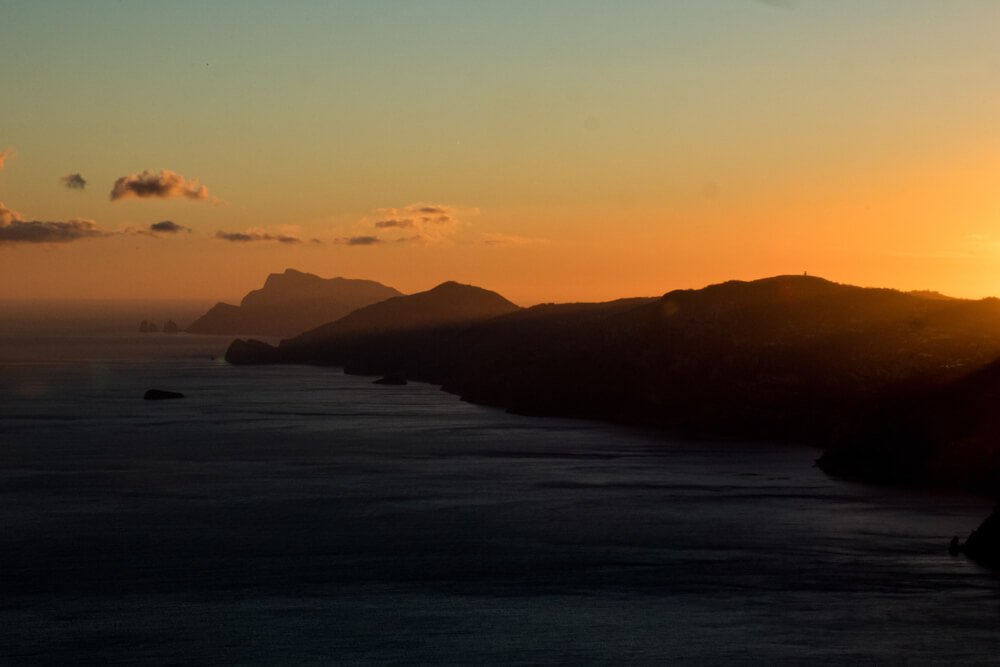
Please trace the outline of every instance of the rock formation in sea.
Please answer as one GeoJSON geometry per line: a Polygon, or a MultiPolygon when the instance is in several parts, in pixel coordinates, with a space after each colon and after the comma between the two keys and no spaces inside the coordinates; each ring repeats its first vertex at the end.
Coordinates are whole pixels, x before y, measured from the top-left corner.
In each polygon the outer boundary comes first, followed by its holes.
{"type": "Polygon", "coordinates": [[[1000,503],[991,514],[971,533],[965,542],[961,543],[958,537],[954,537],[949,547],[949,551],[954,554],[963,553],[980,564],[995,569],[1000,569],[1000,503]]]}
{"type": "Polygon", "coordinates": [[[151,400],[167,400],[185,398],[184,394],[177,392],[159,389],[148,389],[144,395],[144,400],[150,401],[151,400]]]}

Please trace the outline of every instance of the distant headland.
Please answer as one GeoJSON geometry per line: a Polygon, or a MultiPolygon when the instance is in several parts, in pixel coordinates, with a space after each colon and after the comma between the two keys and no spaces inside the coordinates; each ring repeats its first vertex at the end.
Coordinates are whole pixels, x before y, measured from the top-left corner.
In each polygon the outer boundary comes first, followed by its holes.
{"type": "Polygon", "coordinates": [[[262,288],[247,293],[238,306],[220,302],[186,328],[189,333],[226,335],[293,336],[325,323],[339,319],[357,309],[402,294],[395,289],[370,280],[358,280],[339,277],[328,279],[287,268],[283,273],[269,274],[262,288]]]}
{"type": "Polygon", "coordinates": [[[874,481],[940,485],[987,492],[1000,487],[1000,457],[993,458],[991,442],[1000,437],[1000,421],[986,408],[993,391],[1000,393],[1000,371],[990,370],[1000,355],[1000,300],[969,300],[840,284],[812,276],[797,275],[723,283],[696,290],[676,290],[657,298],[635,298],[602,303],[544,304],[523,310],[492,291],[447,282],[429,291],[379,302],[272,346],[255,340],[235,340],[225,356],[234,364],[303,363],[342,366],[347,373],[399,377],[438,384],[467,400],[527,414],[580,417],[656,426],[696,436],[782,439],[817,444],[826,448],[819,465],[831,473],[874,481]]]}

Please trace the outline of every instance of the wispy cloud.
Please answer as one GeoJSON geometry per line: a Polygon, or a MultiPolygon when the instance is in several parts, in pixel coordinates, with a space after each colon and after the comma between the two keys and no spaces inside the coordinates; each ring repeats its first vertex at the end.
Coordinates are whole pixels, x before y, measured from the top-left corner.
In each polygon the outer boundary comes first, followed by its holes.
{"type": "Polygon", "coordinates": [[[0,226],[5,226],[17,221],[22,221],[22,218],[20,214],[8,208],[0,201],[0,226]]]}
{"type": "Polygon", "coordinates": [[[61,177],[61,180],[65,187],[72,189],[85,189],[87,182],[80,173],[70,173],[61,177]]]}
{"type": "Polygon", "coordinates": [[[361,236],[341,237],[336,239],[332,242],[336,245],[361,246],[370,246],[379,244],[385,242],[376,236],[366,235],[361,236]]]}
{"type": "Polygon", "coordinates": [[[272,241],[285,244],[298,244],[302,242],[301,238],[295,235],[280,233],[274,233],[258,230],[249,230],[241,232],[228,232],[220,230],[216,232],[215,238],[226,241],[240,243],[268,241],[272,241]]]}
{"type": "Polygon", "coordinates": [[[192,229],[169,220],[164,220],[150,225],[148,230],[156,234],[175,234],[183,232],[190,232],[192,229]]]}
{"type": "Polygon", "coordinates": [[[479,237],[482,244],[493,246],[517,246],[532,245],[548,243],[550,239],[539,237],[531,237],[519,235],[496,233],[484,233],[479,237]]]}
{"type": "Polygon", "coordinates": [[[395,228],[406,229],[410,229],[415,227],[417,223],[411,219],[388,219],[386,220],[379,220],[374,223],[374,227],[381,229],[395,228]]]}
{"type": "MultiPolygon", "coordinates": [[[[459,218],[456,207],[433,204],[412,204],[399,208],[388,208],[378,209],[374,212],[380,217],[372,223],[377,230],[405,230],[410,234],[416,233],[409,238],[419,237],[424,243],[436,243],[455,233],[463,224],[459,218]]],[[[466,212],[476,212],[474,209],[466,212]]],[[[398,237],[390,240],[400,240],[398,237]]]]}
{"type": "Polygon", "coordinates": [[[66,221],[28,221],[15,211],[9,209],[0,202],[0,245],[19,244],[23,243],[34,244],[45,244],[66,243],[82,239],[108,236],[109,234],[100,229],[94,221],[81,219],[73,219],[66,221]]]}
{"type": "Polygon", "coordinates": [[[337,245],[368,246],[389,243],[410,243],[426,245],[433,245],[448,239],[466,225],[464,217],[478,213],[478,209],[458,207],[438,204],[417,203],[401,207],[391,207],[375,209],[372,214],[359,221],[354,234],[340,237],[332,242],[337,245]]]}
{"type": "Polygon", "coordinates": [[[0,151],[0,169],[4,169],[4,164],[7,159],[14,157],[14,150],[7,148],[0,151]]]}
{"type": "Polygon", "coordinates": [[[117,179],[110,194],[111,201],[132,198],[160,198],[164,199],[177,198],[185,198],[195,200],[205,201],[210,199],[209,191],[206,186],[200,184],[197,179],[187,179],[181,175],[169,170],[154,172],[148,170],[137,174],[131,174],[117,179]]]}

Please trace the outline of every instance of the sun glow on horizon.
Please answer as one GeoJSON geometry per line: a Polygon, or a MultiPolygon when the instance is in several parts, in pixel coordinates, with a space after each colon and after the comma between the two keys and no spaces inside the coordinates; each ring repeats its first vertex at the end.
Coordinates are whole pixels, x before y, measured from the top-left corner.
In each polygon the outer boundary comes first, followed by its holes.
{"type": "Polygon", "coordinates": [[[941,292],[971,299],[1000,294],[1000,149],[997,26],[1000,7],[983,1],[942,5],[924,0],[878,3],[628,2],[613,9],[596,2],[467,6],[438,0],[417,5],[381,2],[328,5],[180,2],[156,9],[105,2],[84,6],[12,2],[4,5],[0,45],[8,103],[0,113],[0,299],[107,298],[234,299],[259,285],[266,275],[290,267],[324,276],[367,277],[412,293],[447,280],[483,285],[523,304],[650,295],[732,279],[807,271],[839,282],[941,292]]]}

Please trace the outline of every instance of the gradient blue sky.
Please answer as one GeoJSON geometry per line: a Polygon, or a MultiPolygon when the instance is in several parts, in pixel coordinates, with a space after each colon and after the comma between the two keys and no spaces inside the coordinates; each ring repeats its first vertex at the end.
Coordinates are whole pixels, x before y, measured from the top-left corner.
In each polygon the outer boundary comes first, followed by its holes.
{"type": "Polygon", "coordinates": [[[231,299],[287,265],[327,275],[369,277],[412,291],[449,278],[483,284],[522,302],[648,294],[730,278],[807,270],[844,282],[935,289],[971,296],[1000,293],[1000,126],[1000,2],[745,0],[682,2],[16,2],[0,0],[0,147],[15,151],[0,173],[0,201],[27,220],[91,219],[114,236],[63,244],[0,244],[0,298],[183,296],[231,299]],[[389,209],[424,203],[446,206],[456,222],[431,240],[349,246],[337,240],[380,234],[373,224],[389,209]],[[114,179],[146,170],[169,169],[205,184],[224,205],[171,199],[109,201],[114,179]],[[296,235],[307,243],[231,243],[213,238],[217,230],[296,235]],[[178,238],[152,238],[127,232],[169,218],[194,230],[178,238]],[[62,189],[57,178],[78,171],[89,181],[85,192],[62,189]],[[167,271],[180,276],[170,289],[161,280],[167,271]]]}

